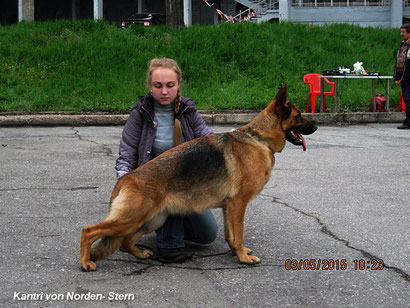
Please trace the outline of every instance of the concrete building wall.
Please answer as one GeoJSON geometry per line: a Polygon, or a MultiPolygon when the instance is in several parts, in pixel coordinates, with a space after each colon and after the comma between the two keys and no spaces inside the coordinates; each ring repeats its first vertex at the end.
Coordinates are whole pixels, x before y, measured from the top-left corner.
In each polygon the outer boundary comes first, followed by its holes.
{"type": "Polygon", "coordinates": [[[406,7],[408,8],[404,8],[403,11],[403,17],[410,19],[410,7],[406,7]]]}
{"type": "Polygon", "coordinates": [[[359,24],[362,26],[373,26],[390,27],[391,23],[391,14],[390,7],[319,7],[315,8],[299,7],[292,7],[290,17],[293,23],[304,23],[322,25],[333,23],[338,23],[359,24]]]}

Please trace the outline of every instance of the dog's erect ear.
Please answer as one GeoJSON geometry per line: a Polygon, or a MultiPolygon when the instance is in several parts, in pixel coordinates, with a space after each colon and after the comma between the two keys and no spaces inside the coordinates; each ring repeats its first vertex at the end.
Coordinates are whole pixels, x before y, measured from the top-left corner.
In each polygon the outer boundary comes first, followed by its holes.
{"type": "Polygon", "coordinates": [[[276,104],[280,103],[281,104],[285,104],[287,100],[287,96],[288,88],[286,83],[282,83],[279,87],[279,89],[274,99],[276,102],[276,104]]]}
{"type": "Polygon", "coordinates": [[[275,104],[274,105],[274,110],[275,114],[279,116],[281,118],[286,118],[290,116],[291,109],[287,96],[288,88],[286,83],[282,83],[284,84],[281,84],[277,93],[274,99],[275,104]]]}

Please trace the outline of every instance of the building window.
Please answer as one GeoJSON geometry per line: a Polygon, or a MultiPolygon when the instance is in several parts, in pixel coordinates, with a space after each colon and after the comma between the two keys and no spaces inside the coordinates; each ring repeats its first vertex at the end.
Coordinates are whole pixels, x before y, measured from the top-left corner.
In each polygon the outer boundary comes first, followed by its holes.
{"type": "MultiPolygon", "coordinates": [[[[391,0],[293,0],[292,5],[302,7],[336,7],[343,6],[341,7],[358,6],[391,6],[391,0]]],[[[405,0],[405,7],[407,1],[408,5],[406,6],[410,6],[410,0],[405,0]]]]}

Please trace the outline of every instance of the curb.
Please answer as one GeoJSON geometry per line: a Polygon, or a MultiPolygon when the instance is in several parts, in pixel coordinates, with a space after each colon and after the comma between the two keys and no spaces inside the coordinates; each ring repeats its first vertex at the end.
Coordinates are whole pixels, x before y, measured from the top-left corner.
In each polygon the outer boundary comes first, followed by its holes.
{"type": "MultiPolygon", "coordinates": [[[[11,126],[101,126],[124,125],[130,114],[110,114],[106,113],[96,114],[79,114],[57,113],[40,113],[38,114],[0,114],[0,127],[11,126]]],[[[314,121],[318,124],[335,124],[342,123],[349,124],[372,123],[401,123],[405,118],[405,112],[363,112],[359,113],[302,113],[306,119],[314,121]]],[[[205,111],[199,111],[207,124],[215,124],[219,125],[228,124],[245,124],[250,122],[257,114],[256,112],[244,113],[212,113],[205,111]]]]}

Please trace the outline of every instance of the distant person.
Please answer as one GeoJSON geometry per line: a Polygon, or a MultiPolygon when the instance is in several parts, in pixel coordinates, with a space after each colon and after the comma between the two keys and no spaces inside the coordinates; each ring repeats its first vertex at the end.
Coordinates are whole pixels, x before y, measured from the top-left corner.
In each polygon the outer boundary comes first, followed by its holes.
{"type": "MultiPolygon", "coordinates": [[[[119,156],[116,162],[117,177],[119,178],[180,143],[196,138],[211,134],[212,132],[198,112],[192,99],[180,96],[180,87],[182,80],[182,73],[176,61],[166,58],[155,58],[149,62],[146,82],[150,92],[146,95],[139,98],[124,127],[120,143],[119,156]]],[[[163,263],[181,262],[190,257],[183,249],[185,240],[207,245],[215,240],[217,232],[217,225],[213,213],[209,210],[202,214],[194,214],[183,216],[179,215],[169,216],[163,226],[156,231],[157,256],[163,263]]]]}
{"type": "Polygon", "coordinates": [[[406,117],[402,125],[401,125],[396,128],[401,129],[410,129],[410,47],[410,23],[406,23],[400,27],[400,35],[403,40],[399,48],[397,55],[394,76],[394,81],[398,81],[401,85],[403,98],[406,106],[405,109],[406,117]]]}

